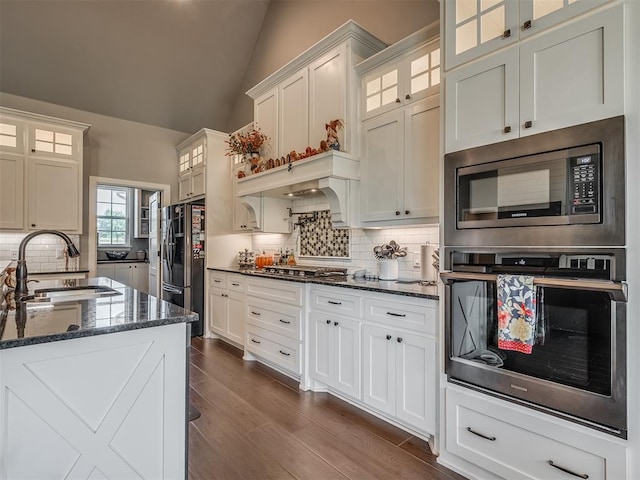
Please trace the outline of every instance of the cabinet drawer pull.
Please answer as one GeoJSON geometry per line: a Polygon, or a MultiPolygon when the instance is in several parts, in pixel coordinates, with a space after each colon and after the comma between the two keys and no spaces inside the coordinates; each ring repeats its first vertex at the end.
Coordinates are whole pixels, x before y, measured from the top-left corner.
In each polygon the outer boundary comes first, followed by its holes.
{"type": "Polygon", "coordinates": [[[386,311],[387,315],[398,317],[406,317],[406,314],[400,314],[392,312],[387,312],[386,311]]]}
{"type": "Polygon", "coordinates": [[[561,471],[574,476],[584,479],[588,479],[590,475],[584,474],[580,474],[572,471],[566,468],[560,466],[556,464],[551,460],[548,460],[548,464],[553,467],[561,471]]]}
{"type": "Polygon", "coordinates": [[[261,316],[261,313],[259,312],[251,311],[251,313],[257,316],[261,316]]]}
{"type": "Polygon", "coordinates": [[[530,20],[528,20],[524,22],[522,28],[524,30],[530,29],[532,26],[532,21],[530,20]]]}
{"type": "Polygon", "coordinates": [[[280,322],[284,324],[288,324],[292,323],[290,321],[286,321],[282,319],[279,319],[280,322]]]}
{"type": "Polygon", "coordinates": [[[494,441],[496,440],[496,437],[494,436],[489,437],[475,431],[470,427],[467,427],[466,430],[471,433],[482,438],[487,440],[494,441]]]}
{"type": "Polygon", "coordinates": [[[327,303],[334,305],[342,305],[342,303],[340,302],[333,301],[329,300],[327,303]]]}
{"type": "Polygon", "coordinates": [[[241,285],[238,283],[232,283],[232,285],[237,287],[241,285]]]}
{"type": "Polygon", "coordinates": [[[391,340],[392,336],[388,334],[387,333],[386,338],[387,340],[391,340]]]}
{"type": "Polygon", "coordinates": [[[509,38],[511,36],[511,32],[510,29],[506,29],[508,30],[505,30],[503,34],[503,38],[509,38]]]}
{"type": "Polygon", "coordinates": [[[279,350],[279,354],[280,353],[285,356],[289,356],[292,354],[282,351],[283,350],[279,350]]]}
{"type": "Polygon", "coordinates": [[[401,102],[400,98],[396,98],[395,103],[401,103],[401,102]]]}
{"type": "Polygon", "coordinates": [[[510,133],[511,131],[511,127],[509,126],[505,126],[503,130],[503,133],[510,133]]]}
{"type": "Polygon", "coordinates": [[[253,339],[251,339],[251,342],[258,344],[262,343],[261,342],[257,340],[253,339]]]}
{"type": "Polygon", "coordinates": [[[217,279],[215,279],[214,282],[217,283],[221,283],[221,280],[217,279]]]}
{"type": "Polygon", "coordinates": [[[532,121],[526,121],[524,124],[524,128],[531,128],[532,126],[532,121]]]}

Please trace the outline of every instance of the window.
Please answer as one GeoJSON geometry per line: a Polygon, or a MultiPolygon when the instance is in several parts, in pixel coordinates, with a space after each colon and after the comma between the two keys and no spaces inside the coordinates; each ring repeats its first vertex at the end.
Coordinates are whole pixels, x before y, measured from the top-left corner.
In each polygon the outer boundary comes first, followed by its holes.
{"type": "Polygon", "coordinates": [[[108,247],[129,246],[130,218],[130,206],[131,192],[129,188],[115,186],[99,185],[97,191],[97,234],[99,247],[108,247]]]}

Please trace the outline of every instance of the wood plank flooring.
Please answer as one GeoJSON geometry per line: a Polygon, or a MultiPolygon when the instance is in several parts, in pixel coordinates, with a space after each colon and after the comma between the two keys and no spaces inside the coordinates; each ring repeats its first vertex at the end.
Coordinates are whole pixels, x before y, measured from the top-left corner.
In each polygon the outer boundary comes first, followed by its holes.
{"type": "Polygon", "coordinates": [[[190,374],[191,402],[201,411],[201,416],[189,424],[189,480],[239,479],[322,479],[360,480],[375,479],[464,480],[461,476],[437,464],[435,457],[430,451],[427,443],[328,394],[299,391],[295,381],[257,362],[243,362],[241,351],[221,341],[196,337],[192,341],[190,374]]]}

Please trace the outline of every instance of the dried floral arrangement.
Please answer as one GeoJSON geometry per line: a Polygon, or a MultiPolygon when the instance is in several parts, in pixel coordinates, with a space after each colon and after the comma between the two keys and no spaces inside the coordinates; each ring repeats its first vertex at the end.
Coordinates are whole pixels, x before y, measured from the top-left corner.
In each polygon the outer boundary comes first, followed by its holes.
{"type": "Polygon", "coordinates": [[[265,135],[257,126],[246,132],[240,132],[232,134],[229,134],[229,139],[225,142],[229,145],[228,149],[227,156],[231,156],[239,154],[243,155],[246,154],[259,152],[260,148],[267,142],[269,141],[269,137],[265,135]]]}

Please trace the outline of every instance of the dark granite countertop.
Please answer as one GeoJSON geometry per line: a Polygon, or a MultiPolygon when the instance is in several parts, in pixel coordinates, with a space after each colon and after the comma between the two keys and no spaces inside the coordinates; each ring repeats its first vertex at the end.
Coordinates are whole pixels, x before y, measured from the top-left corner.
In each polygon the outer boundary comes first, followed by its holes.
{"type": "Polygon", "coordinates": [[[282,276],[266,275],[260,271],[229,267],[225,268],[208,267],[208,270],[235,273],[262,278],[289,281],[301,283],[309,283],[346,288],[392,294],[411,297],[427,298],[437,300],[439,299],[438,292],[438,288],[436,285],[424,286],[419,283],[406,283],[395,281],[390,281],[355,279],[351,277],[345,277],[345,280],[336,281],[319,277],[308,277],[282,276]]]}
{"type": "Polygon", "coordinates": [[[68,285],[72,281],[74,286],[104,285],[118,291],[119,295],[108,296],[87,300],[56,302],[15,302],[12,290],[4,289],[0,298],[2,304],[0,310],[0,349],[31,345],[157,326],[196,321],[199,315],[107,278],[96,278],[73,280],[53,280],[41,281],[37,284],[29,284],[30,292],[45,288],[55,288],[68,285]]]}
{"type": "Polygon", "coordinates": [[[78,268],[80,269],[66,270],[29,270],[29,275],[59,275],[70,274],[85,273],[89,273],[89,268],[78,268]]]}
{"type": "Polygon", "coordinates": [[[149,263],[148,260],[142,260],[135,258],[126,258],[124,259],[115,260],[107,259],[101,259],[96,261],[97,264],[121,263],[149,263]]]}

